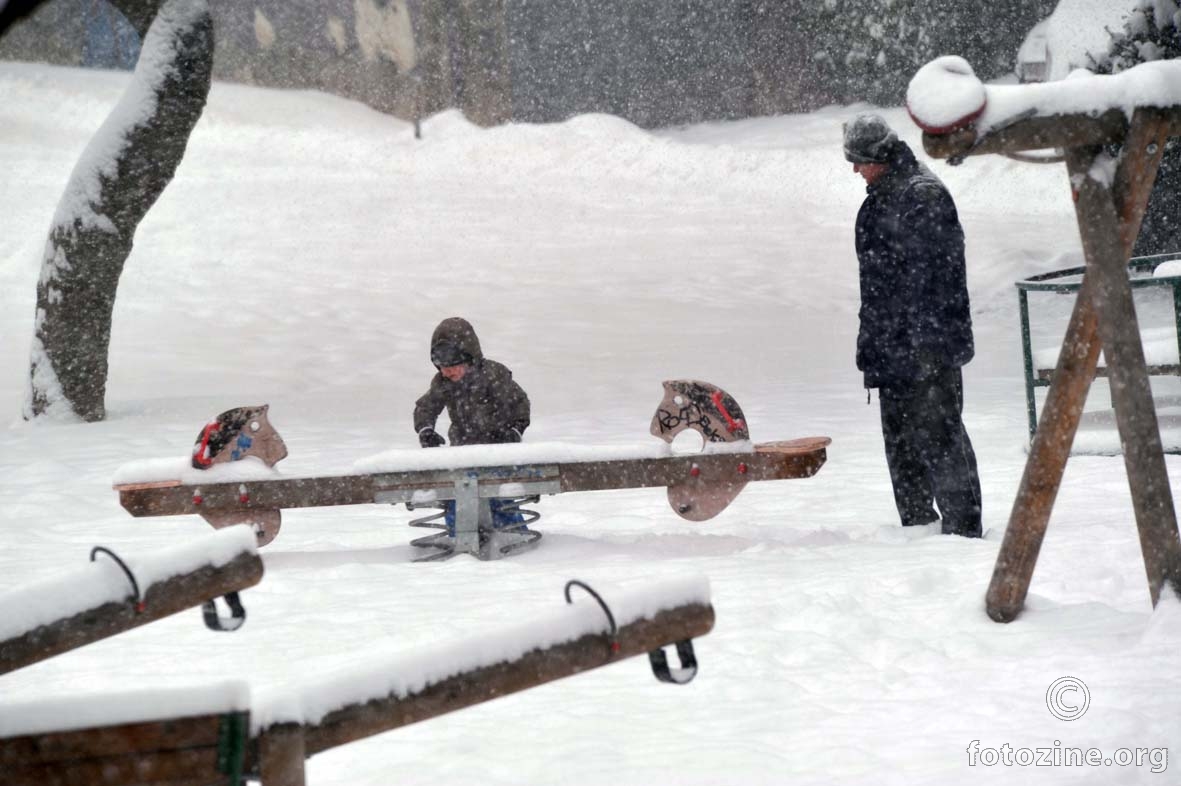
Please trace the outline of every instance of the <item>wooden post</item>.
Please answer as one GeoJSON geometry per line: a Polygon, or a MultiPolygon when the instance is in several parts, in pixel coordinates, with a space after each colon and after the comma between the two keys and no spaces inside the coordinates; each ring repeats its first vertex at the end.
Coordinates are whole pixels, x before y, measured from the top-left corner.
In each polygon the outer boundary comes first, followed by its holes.
{"type": "Polygon", "coordinates": [[[305,786],[305,766],[306,752],[304,726],[292,723],[286,723],[270,727],[258,736],[259,773],[262,786],[305,786]]]}
{"type": "Polygon", "coordinates": [[[1009,622],[1016,618],[1023,605],[1092,379],[1100,351],[1089,278],[1085,274],[1065,336],[1053,379],[1033,441],[986,597],[987,614],[996,622],[1009,622]]]}
{"type": "Polygon", "coordinates": [[[1136,110],[1111,189],[1089,175],[1098,147],[1071,147],[1067,160],[1072,181],[1078,190],[1077,210],[1087,265],[1044,410],[1017,495],[986,598],[987,614],[1000,623],[1014,620],[1022,608],[1098,359],[1101,331],[1112,344],[1107,356],[1117,414],[1153,603],[1157,603],[1161,582],[1177,580],[1178,557],[1181,553],[1155,414],[1125,265],[1137,235],[1170,122],[1163,114],[1150,110],[1136,110]],[[1161,555],[1148,541],[1164,549],[1161,555]]]}
{"type": "Polygon", "coordinates": [[[143,611],[138,613],[131,597],[119,602],[108,602],[46,625],[38,627],[0,643],[0,674],[7,673],[93,642],[151,622],[201,604],[208,600],[258,584],[263,574],[263,564],[257,553],[244,552],[220,567],[207,565],[195,571],[152,584],[143,595],[143,611]]]}
{"type": "Polygon", "coordinates": [[[1099,157],[1076,150],[1067,155],[1073,178],[1080,179],[1077,207],[1088,272],[1096,281],[1093,296],[1098,317],[1098,329],[1105,351],[1112,396],[1153,607],[1158,603],[1161,588],[1166,582],[1181,591],[1181,546],[1159,428],[1126,266],[1130,249],[1138,233],[1131,225],[1143,217],[1163,142],[1159,132],[1160,122],[1142,114],[1137,117],[1127,143],[1128,155],[1120,164],[1118,183],[1128,183],[1124,203],[1118,211],[1111,188],[1086,174],[1099,157]],[[1148,161],[1153,169],[1147,176],[1137,176],[1148,161]],[[1127,167],[1137,171],[1129,176],[1127,167]]]}

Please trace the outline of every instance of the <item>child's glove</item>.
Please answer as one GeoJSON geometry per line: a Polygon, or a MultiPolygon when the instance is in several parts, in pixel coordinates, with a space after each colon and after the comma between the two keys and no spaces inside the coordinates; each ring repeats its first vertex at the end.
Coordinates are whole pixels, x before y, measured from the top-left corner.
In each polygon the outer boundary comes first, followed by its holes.
{"type": "Polygon", "coordinates": [[[428,427],[421,430],[418,435],[421,447],[428,448],[443,446],[447,443],[444,438],[436,432],[433,428],[428,427]]]}

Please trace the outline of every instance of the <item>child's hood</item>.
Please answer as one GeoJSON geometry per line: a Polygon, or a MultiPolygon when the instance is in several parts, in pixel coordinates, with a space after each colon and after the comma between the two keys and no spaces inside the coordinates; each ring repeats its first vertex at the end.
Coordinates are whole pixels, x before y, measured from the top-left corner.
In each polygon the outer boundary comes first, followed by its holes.
{"type": "Polygon", "coordinates": [[[442,320],[432,333],[431,348],[442,342],[452,343],[475,362],[482,360],[483,356],[479,340],[471,324],[465,319],[458,317],[453,317],[442,320]]]}

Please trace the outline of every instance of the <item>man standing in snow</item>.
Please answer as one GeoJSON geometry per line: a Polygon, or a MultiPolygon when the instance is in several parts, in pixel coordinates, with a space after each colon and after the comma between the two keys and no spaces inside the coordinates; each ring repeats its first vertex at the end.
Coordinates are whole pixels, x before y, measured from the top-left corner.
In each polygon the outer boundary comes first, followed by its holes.
{"type": "Polygon", "coordinates": [[[965,271],[964,237],[952,197],[939,179],[917,160],[908,145],[876,114],[860,114],[844,126],[844,156],[867,183],[867,195],[857,216],[855,240],[860,269],[861,306],[856,358],[867,388],[878,388],[885,451],[902,526],[925,525],[942,519],[942,533],[981,537],[981,495],[975,455],[962,421],[962,367],[973,357],[974,348],[965,271]]]}

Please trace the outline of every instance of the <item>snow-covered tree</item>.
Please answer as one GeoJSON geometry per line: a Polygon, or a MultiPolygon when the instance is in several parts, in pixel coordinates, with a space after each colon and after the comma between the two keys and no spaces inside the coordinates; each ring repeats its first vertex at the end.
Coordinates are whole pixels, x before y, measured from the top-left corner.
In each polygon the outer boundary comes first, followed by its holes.
{"type": "MultiPolygon", "coordinates": [[[[1122,30],[1112,32],[1112,42],[1106,59],[1096,70],[1107,73],[1117,73],[1144,62],[1181,57],[1181,8],[1175,0],[1139,0],[1130,14],[1122,30]]],[[[1174,136],[1166,145],[1140,233],[1133,251],[1134,256],[1181,251],[1181,141],[1174,136]]]]}
{"type": "Polygon", "coordinates": [[[38,287],[25,418],[50,415],[94,421],[104,419],[110,335],[118,281],[132,247],[135,230],[173,176],[185,152],[190,134],[203,111],[210,86],[213,51],[213,25],[206,0],[111,0],[145,39],[136,70],[124,95],[84,151],[74,169],[56,211],[45,250],[38,287]]]}

